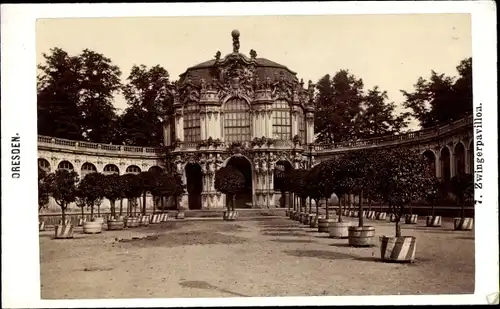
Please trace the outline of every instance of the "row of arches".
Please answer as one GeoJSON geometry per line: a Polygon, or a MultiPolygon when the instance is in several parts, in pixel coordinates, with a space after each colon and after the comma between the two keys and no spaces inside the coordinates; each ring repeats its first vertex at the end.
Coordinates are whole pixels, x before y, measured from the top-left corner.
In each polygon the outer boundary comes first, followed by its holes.
{"type": "MultiPolygon", "coordinates": [[[[227,101],[223,106],[222,110],[224,113],[221,119],[221,123],[224,140],[228,142],[233,142],[250,141],[252,134],[252,116],[250,112],[250,105],[246,100],[239,98],[234,98],[227,101]]],[[[276,100],[272,106],[272,137],[279,140],[292,140],[292,130],[293,122],[291,105],[285,100],[276,100]]],[[[195,142],[201,140],[201,124],[199,106],[192,104],[184,107],[183,133],[185,142],[195,142]]],[[[297,109],[297,133],[304,143],[306,139],[306,133],[305,114],[302,108],[297,109]]]]}
{"type": "MultiPolygon", "coordinates": [[[[97,172],[96,166],[92,163],[86,162],[81,167],[80,171],[79,171],[82,178],[88,173],[97,172]]],[[[113,164],[108,164],[104,166],[102,173],[106,175],[113,174],[120,174],[120,171],[117,165],[113,164]]],[[[48,160],[39,157],[38,162],[39,167],[48,173],[52,171],[51,165],[48,160]]],[[[76,171],[73,164],[66,160],[60,162],[57,166],[57,170],[61,169],[65,169],[69,171],[76,171]]],[[[143,170],[136,165],[130,165],[126,168],[125,173],[138,174],[143,170]]],[[[159,166],[152,166],[147,170],[150,171],[160,172],[164,170],[159,166]]]]}
{"type": "Polygon", "coordinates": [[[446,146],[440,149],[440,150],[437,154],[430,149],[423,152],[423,156],[427,159],[429,163],[435,172],[435,175],[445,181],[450,180],[454,175],[471,174],[474,166],[473,145],[471,141],[467,149],[462,142],[458,142],[450,152],[450,147],[446,146]]]}

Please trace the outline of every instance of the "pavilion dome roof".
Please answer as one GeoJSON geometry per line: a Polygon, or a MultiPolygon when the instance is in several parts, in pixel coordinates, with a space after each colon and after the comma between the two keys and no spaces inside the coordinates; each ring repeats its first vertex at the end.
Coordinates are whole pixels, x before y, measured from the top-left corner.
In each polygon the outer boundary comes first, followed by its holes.
{"type": "Polygon", "coordinates": [[[257,57],[257,53],[253,50],[249,51],[251,55],[247,56],[239,52],[239,32],[235,29],[232,33],[233,37],[233,52],[224,57],[218,52],[213,59],[205,61],[190,67],[186,71],[180,75],[179,82],[182,85],[188,76],[193,84],[199,84],[201,79],[208,81],[219,77],[219,72],[218,68],[224,65],[229,59],[233,60],[240,59],[242,64],[250,65],[254,68],[256,76],[262,82],[268,78],[272,81],[276,80],[282,75],[288,82],[298,82],[297,73],[291,70],[286,66],[265,58],[257,57]]]}

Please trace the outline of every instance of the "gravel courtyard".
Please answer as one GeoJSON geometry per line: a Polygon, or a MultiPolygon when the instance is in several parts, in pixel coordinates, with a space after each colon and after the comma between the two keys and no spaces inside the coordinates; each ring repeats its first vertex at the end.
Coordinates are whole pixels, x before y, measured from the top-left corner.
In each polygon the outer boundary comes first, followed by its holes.
{"type": "MultiPolygon", "coordinates": [[[[394,235],[394,224],[365,220],[365,225],[376,226],[376,248],[350,248],[345,240],[330,239],[326,233],[320,233],[288,218],[269,217],[254,218],[243,218],[233,222],[215,220],[168,222],[124,231],[106,231],[97,235],[84,235],[78,227],[73,240],[53,240],[53,230],[40,232],[41,278],[41,294],[43,299],[106,298],[139,298],[292,296],[422,294],[474,293],[474,233],[470,231],[452,231],[452,222],[443,222],[442,228],[425,228],[425,222],[420,222],[418,226],[402,225],[404,235],[417,236],[417,251],[415,264],[384,263],[379,260],[378,235],[394,235]]],[[[345,218],[351,221],[358,220],[354,218],[345,218]]]]}

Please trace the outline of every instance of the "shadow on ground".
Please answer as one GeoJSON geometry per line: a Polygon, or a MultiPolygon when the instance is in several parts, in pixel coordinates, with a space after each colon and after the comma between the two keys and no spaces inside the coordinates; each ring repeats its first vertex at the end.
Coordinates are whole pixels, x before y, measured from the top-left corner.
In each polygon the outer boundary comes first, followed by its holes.
{"type": "Polygon", "coordinates": [[[297,228],[266,228],[259,231],[264,232],[301,232],[301,230],[297,228]]]}
{"type": "Polygon", "coordinates": [[[295,257],[318,258],[331,260],[346,259],[353,259],[353,256],[348,254],[337,252],[328,251],[320,250],[303,250],[297,249],[299,250],[287,250],[283,252],[287,254],[295,257]]]}
{"type": "Polygon", "coordinates": [[[191,288],[207,290],[213,290],[241,297],[248,297],[250,296],[235,292],[212,285],[207,282],[203,281],[181,281],[180,283],[179,281],[179,285],[184,288],[191,288]]]}
{"type": "Polygon", "coordinates": [[[473,236],[459,236],[461,237],[456,237],[456,239],[466,240],[470,240],[474,241],[475,239],[475,237],[473,236]]]}
{"type": "Polygon", "coordinates": [[[150,247],[169,247],[189,245],[201,245],[224,244],[241,244],[248,241],[246,238],[222,234],[215,232],[208,233],[205,229],[204,231],[193,231],[182,233],[181,232],[158,235],[152,235],[142,238],[120,240],[120,241],[114,243],[123,246],[150,247]]]}
{"type": "Polygon", "coordinates": [[[303,239],[296,239],[298,240],[292,239],[273,239],[275,240],[270,240],[274,242],[285,243],[316,243],[315,241],[311,239],[307,240],[303,239]]]}
{"type": "Polygon", "coordinates": [[[298,231],[296,232],[261,232],[262,235],[269,236],[291,236],[302,237],[307,236],[307,235],[298,231]]]}
{"type": "Polygon", "coordinates": [[[462,234],[472,233],[472,231],[466,231],[456,230],[448,228],[446,229],[438,227],[430,227],[418,226],[414,226],[412,227],[402,228],[405,229],[420,231],[428,233],[434,233],[451,234],[464,235],[462,234]]]}

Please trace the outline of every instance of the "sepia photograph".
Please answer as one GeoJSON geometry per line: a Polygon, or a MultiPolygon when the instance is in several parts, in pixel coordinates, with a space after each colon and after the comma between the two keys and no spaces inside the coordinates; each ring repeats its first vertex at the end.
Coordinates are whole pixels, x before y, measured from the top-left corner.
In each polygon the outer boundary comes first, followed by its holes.
{"type": "MultiPolygon", "coordinates": [[[[32,166],[32,195],[38,197],[38,212],[32,204],[25,208],[38,218],[37,270],[40,300],[153,299],[297,297],[318,296],[473,295],[478,284],[478,224],[478,208],[483,206],[483,190],[492,190],[484,175],[494,166],[485,161],[486,128],[483,118],[495,101],[477,100],[473,15],[467,12],[398,14],[331,14],[302,15],[151,16],[36,18],[32,69],[36,71],[36,90],[29,107],[35,115],[32,166]]],[[[29,138],[9,132],[9,179],[21,178],[29,138]]],[[[498,223],[490,229],[492,242],[497,240],[498,223]]],[[[489,211],[498,215],[498,202],[489,211]]]]}

